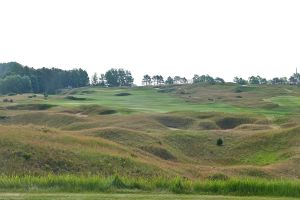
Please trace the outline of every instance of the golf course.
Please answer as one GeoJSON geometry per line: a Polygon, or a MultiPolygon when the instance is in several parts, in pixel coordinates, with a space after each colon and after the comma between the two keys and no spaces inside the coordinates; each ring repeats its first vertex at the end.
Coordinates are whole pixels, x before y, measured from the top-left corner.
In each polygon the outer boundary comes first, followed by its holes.
{"type": "Polygon", "coordinates": [[[32,93],[2,95],[0,103],[0,199],[159,199],[285,199],[300,197],[300,131],[299,122],[300,88],[292,85],[275,85],[243,86],[231,83],[211,85],[203,84],[146,87],[119,87],[115,88],[89,87],[62,90],[54,95],[30,94],[32,93]]]}

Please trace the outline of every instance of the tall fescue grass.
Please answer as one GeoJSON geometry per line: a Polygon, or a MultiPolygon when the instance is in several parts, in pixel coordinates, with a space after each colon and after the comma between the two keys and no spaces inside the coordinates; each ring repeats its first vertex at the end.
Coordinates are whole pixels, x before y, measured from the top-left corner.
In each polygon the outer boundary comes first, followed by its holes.
{"type": "Polygon", "coordinates": [[[300,197],[300,181],[282,180],[250,179],[209,180],[195,181],[179,178],[173,178],[169,179],[160,177],[147,179],[143,178],[132,178],[115,176],[107,177],[91,176],[57,175],[50,175],[46,176],[0,176],[0,191],[5,192],[58,192],[120,192],[126,190],[157,192],[166,192],[192,194],[209,194],[232,195],[245,195],[249,196],[253,195],[262,196],[277,196],[300,197]]]}

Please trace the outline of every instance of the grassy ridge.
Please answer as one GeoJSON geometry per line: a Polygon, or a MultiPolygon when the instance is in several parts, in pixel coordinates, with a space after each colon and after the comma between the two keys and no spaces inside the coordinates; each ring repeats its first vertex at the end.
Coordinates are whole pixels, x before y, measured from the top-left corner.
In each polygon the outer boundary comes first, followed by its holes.
{"type": "Polygon", "coordinates": [[[121,177],[117,176],[106,177],[92,176],[84,177],[67,175],[56,176],[52,175],[46,176],[1,176],[0,181],[0,188],[2,192],[83,192],[113,192],[133,190],[136,191],[159,192],[169,192],[179,194],[209,194],[230,195],[253,196],[275,196],[296,197],[300,197],[300,181],[282,180],[248,179],[211,180],[193,181],[179,178],[167,179],[158,177],[149,179],[121,177]]]}

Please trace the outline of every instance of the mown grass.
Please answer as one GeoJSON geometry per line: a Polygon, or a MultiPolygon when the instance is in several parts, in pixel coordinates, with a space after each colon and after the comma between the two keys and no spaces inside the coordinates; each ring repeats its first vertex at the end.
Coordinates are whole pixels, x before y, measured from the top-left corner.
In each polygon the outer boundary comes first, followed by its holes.
{"type": "MultiPolygon", "coordinates": [[[[243,197],[225,196],[199,195],[195,195],[187,194],[189,195],[166,194],[154,194],[150,193],[142,194],[131,193],[113,194],[107,194],[99,193],[95,194],[91,193],[87,194],[87,193],[83,194],[73,193],[5,193],[0,194],[0,200],[59,200],[116,200],[120,200],[118,199],[127,200],[137,200],[135,199],[144,200],[234,200],[232,199],[239,200],[278,200],[278,197],[256,197],[258,196],[250,197],[243,197]]],[[[295,198],[280,197],[281,200],[295,200],[295,198]]]]}
{"type": "Polygon", "coordinates": [[[206,195],[190,195],[192,194],[184,195],[173,194],[147,193],[140,194],[134,193],[109,194],[103,193],[83,193],[85,194],[79,193],[0,193],[0,200],[59,200],[116,200],[173,200],[280,200],[295,200],[295,198],[277,197],[259,197],[255,196],[249,197],[234,196],[206,195]]]}
{"type": "Polygon", "coordinates": [[[90,176],[84,177],[69,175],[62,175],[58,176],[52,175],[46,176],[1,176],[0,181],[0,192],[69,192],[73,193],[90,192],[107,192],[111,193],[129,191],[136,192],[140,191],[151,192],[163,192],[179,194],[203,194],[226,195],[253,196],[269,196],[300,197],[300,181],[282,180],[249,179],[210,180],[195,181],[179,178],[180,177],[169,179],[159,177],[146,179],[144,178],[133,178],[114,176],[108,177],[90,176]]]}
{"type": "Polygon", "coordinates": [[[116,109],[120,114],[145,113],[164,113],[176,111],[210,112],[243,113],[250,113],[261,114],[269,116],[284,116],[297,113],[295,107],[287,105],[290,101],[295,105],[299,103],[298,88],[291,88],[287,86],[285,88],[269,86],[265,87],[256,87],[242,88],[246,90],[241,93],[235,93],[235,85],[218,85],[214,86],[181,86],[175,87],[169,92],[159,92],[164,89],[143,87],[129,88],[102,88],[98,87],[90,88],[81,88],[75,89],[63,95],[49,95],[46,99],[40,95],[33,99],[28,97],[28,95],[19,95],[12,97],[15,103],[3,103],[1,99],[0,106],[12,106],[25,107],[31,104],[37,104],[57,106],[69,108],[75,108],[84,105],[99,105],[116,109]],[[127,96],[118,96],[118,94],[131,94],[127,96]],[[242,95],[242,98],[236,98],[237,94],[242,95]],[[288,96],[280,97],[283,95],[290,95],[288,96]]]}

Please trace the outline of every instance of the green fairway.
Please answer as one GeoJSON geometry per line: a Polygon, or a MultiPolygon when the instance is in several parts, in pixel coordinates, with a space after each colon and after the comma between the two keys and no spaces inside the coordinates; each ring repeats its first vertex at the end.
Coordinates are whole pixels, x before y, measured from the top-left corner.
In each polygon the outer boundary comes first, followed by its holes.
{"type": "Polygon", "coordinates": [[[237,112],[242,110],[228,104],[222,103],[207,103],[203,104],[191,103],[185,102],[184,99],[178,98],[177,96],[166,93],[160,93],[157,89],[149,88],[126,88],[122,89],[100,88],[91,88],[93,89],[83,90],[84,92],[91,91],[91,94],[81,94],[82,90],[78,90],[78,93],[73,96],[77,97],[86,98],[86,101],[72,101],[65,99],[58,98],[55,96],[50,97],[48,102],[52,104],[64,106],[75,106],[87,104],[94,104],[108,106],[121,109],[129,109],[134,111],[145,112],[160,112],[183,111],[212,111],[217,110],[223,112],[237,112]],[[120,93],[128,93],[131,95],[125,96],[115,96],[120,93]]]}
{"type": "MultiPolygon", "coordinates": [[[[263,114],[269,116],[280,116],[295,113],[295,108],[300,102],[300,97],[294,96],[280,96],[272,97],[273,93],[268,94],[273,98],[263,98],[267,96],[262,92],[270,92],[267,90],[258,92],[261,96],[248,97],[245,99],[239,99],[240,95],[235,94],[232,86],[216,86],[212,88],[204,88],[204,91],[195,91],[191,89],[187,89],[183,92],[170,90],[172,92],[161,92],[168,89],[150,88],[141,87],[139,88],[102,88],[98,87],[92,88],[84,88],[76,89],[64,95],[51,95],[45,100],[41,95],[33,99],[25,97],[27,96],[15,97],[18,104],[45,104],[72,108],[84,105],[98,105],[110,107],[114,109],[117,109],[124,114],[136,112],[143,113],[162,113],[178,111],[209,112],[243,113],[248,113],[263,114]],[[68,96],[84,100],[75,100],[64,98],[68,96]],[[124,93],[130,94],[127,96],[119,96],[117,95],[124,93]],[[217,94],[209,94],[214,92],[217,94]]],[[[246,95],[253,95],[253,91],[251,89],[246,95]]]]}
{"type": "Polygon", "coordinates": [[[59,194],[61,193],[56,194],[48,193],[39,194],[39,193],[35,194],[25,193],[1,193],[0,198],[2,200],[295,200],[295,198],[287,198],[257,197],[245,197],[223,196],[219,196],[197,195],[185,195],[163,194],[75,194],[67,193],[59,194]]]}

